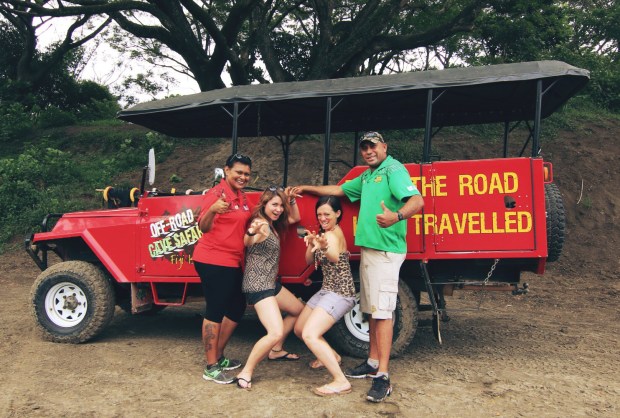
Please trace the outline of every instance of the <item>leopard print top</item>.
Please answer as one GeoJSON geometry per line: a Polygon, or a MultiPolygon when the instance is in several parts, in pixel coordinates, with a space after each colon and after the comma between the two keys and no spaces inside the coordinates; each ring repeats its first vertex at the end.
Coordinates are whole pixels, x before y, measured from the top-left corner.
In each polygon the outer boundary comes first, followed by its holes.
{"type": "Polygon", "coordinates": [[[330,261],[318,250],[315,253],[315,261],[321,264],[323,275],[323,282],[321,290],[325,290],[333,292],[345,297],[355,297],[356,293],[354,285],[353,278],[349,261],[349,252],[347,251],[340,253],[338,262],[335,263],[330,261]]]}
{"type": "Polygon", "coordinates": [[[242,292],[249,293],[260,292],[266,290],[274,289],[277,277],[280,255],[280,241],[278,236],[272,231],[265,240],[246,248],[246,261],[244,275],[242,285],[242,292]]]}

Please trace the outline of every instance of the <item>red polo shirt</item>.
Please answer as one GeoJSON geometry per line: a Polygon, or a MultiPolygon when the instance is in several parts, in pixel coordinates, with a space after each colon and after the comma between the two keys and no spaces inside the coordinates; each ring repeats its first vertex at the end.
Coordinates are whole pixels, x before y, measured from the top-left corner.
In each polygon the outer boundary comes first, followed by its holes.
{"type": "Polygon", "coordinates": [[[251,212],[246,197],[242,191],[234,192],[224,178],[220,184],[210,189],[204,196],[201,212],[198,217],[198,222],[224,192],[225,199],[229,204],[229,210],[222,214],[216,214],[210,231],[202,236],[196,244],[194,249],[193,260],[208,264],[230,267],[241,267],[245,248],[243,240],[251,212]]]}

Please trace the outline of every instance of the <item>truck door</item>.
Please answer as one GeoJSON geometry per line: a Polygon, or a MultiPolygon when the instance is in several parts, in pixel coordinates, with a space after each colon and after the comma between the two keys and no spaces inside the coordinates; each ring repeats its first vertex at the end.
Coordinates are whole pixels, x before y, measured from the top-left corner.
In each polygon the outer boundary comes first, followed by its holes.
{"type": "Polygon", "coordinates": [[[194,245],[202,234],[197,226],[196,219],[199,212],[202,195],[193,196],[150,196],[141,199],[139,203],[140,216],[138,257],[139,263],[137,269],[143,280],[157,281],[157,277],[169,282],[177,278],[182,282],[184,277],[197,277],[193,264],[192,258],[194,245]]]}
{"type": "Polygon", "coordinates": [[[425,234],[432,234],[436,252],[514,251],[526,251],[535,249],[532,166],[530,158],[504,158],[502,159],[439,162],[432,163],[431,175],[433,179],[433,212],[425,211],[424,227],[425,234]]]}

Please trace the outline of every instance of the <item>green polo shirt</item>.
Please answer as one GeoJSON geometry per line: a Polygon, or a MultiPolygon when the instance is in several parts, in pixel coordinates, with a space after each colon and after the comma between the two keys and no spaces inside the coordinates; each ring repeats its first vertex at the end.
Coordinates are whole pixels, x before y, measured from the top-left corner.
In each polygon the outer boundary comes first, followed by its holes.
{"type": "Polygon", "coordinates": [[[380,166],[373,171],[369,168],[356,178],[341,185],[346,196],[353,202],[360,200],[360,208],[355,237],[355,244],[361,246],[378,250],[403,254],[407,252],[407,245],[406,241],[407,221],[398,222],[387,228],[379,228],[375,216],[383,212],[381,205],[382,200],[389,210],[396,212],[404,205],[403,199],[420,194],[416,187],[412,184],[411,178],[406,168],[391,156],[387,156],[380,166]]]}

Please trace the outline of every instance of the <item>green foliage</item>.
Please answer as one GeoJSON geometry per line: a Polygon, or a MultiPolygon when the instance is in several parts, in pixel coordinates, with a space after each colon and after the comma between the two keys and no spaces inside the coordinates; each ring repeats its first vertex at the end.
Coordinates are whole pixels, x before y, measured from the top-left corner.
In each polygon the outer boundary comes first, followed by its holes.
{"type": "Polygon", "coordinates": [[[620,110],[620,59],[614,59],[613,57],[594,53],[586,50],[570,50],[563,48],[559,48],[557,52],[558,58],[578,67],[589,69],[591,78],[583,93],[592,102],[602,106],[607,109],[614,111],[620,110]]]}
{"type": "Polygon", "coordinates": [[[14,140],[17,140],[31,133],[33,129],[32,115],[27,109],[26,107],[18,103],[9,103],[5,105],[0,103],[0,146],[4,146],[8,143],[14,140]]]}
{"type": "Polygon", "coordinates": [[[29,147],[21,154],[14,158],[8,158],[0,159],[0,212],[3,216],[0,220],[0,246],[16,234],[25,234],[41,221],[43,217],[47,213],[69,210],[76,208],[70,197],[76,184],[80,184],[81,177],[78,168],[69,153],[63,152],[56,149],[39,146],[29,147]]]}
{"type": "Polygon", "coordinates": [[[39,113],[38,120],[38,124],[40,128],[47,128],[65,126],[71,125],[77,122],[77,118],[76,115],[68,111],[61,110],[56,107],[50,106],[39,113]]]}
{"type": "Polygon", "coordinates": [[[173,183],[179,183],[183,181],[183,178],[182,178],[176,174],[172,174],[169,179],[170,182],[173,183]]]}
{"type": "Polygon", "coordinates": [[[473,32],[467,34],[470,43],[462,45],[463,50],[458,54],[471,65],[482,65],[508,62],[529,61],[549,58],[554,47],[560,44],[566,43],[570,39],[571,29],[566,19],[565,9],[551,0],[513,0],[502,2],[497,2],[494,7],[479,17],[473,32]]]}
{"type": "Polygon", "coordinates": [[[39,132],[36,144],[28,145],[21,152],[0,159],[0,211],[3,215],[0,219],[0,250],[13,237],[37,231],[44,216],[49,213],[60,213],[95,208],[101,206],[101,195],[94,190],[108,185],[121,173],[128,171],[138,172],[146,163],[148,148],[155,147],[159,160],[165,158],[175,146],[171,139],[159,134],[141,131],[114,131],[109,128],[123,124],[118,121],[100,121],[83,127],[73,127],[74,131],[83,130],[69,137],[64,130],[50,130],[45,137],[39,132]]]}

